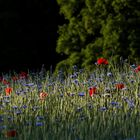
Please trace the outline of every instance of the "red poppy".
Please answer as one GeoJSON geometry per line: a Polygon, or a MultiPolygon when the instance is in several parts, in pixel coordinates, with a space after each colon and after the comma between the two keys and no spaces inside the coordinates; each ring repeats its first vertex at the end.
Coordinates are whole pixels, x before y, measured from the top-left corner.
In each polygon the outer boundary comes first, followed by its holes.
{"type": "Polygon", "coordinates": [[[19,75],[19,78],[23,78],[23,79],[28,77],[28,74],[27,73],[22,71],[19,75]]]}
{"type": "Polygon", "coordinates": [[[140,71],[140,65],[134,70],[136,73],[140,71]]]}
{"type": "Polygon", "coordinates": [[[91,98],[93,95],[94,93],[95,95],[97,90],[96,87],[91,87],[89,90],[89,94],[91,98]]]}
{"type": "Polygon", "coordinates": [[[17,131],[15,130],[10,130],[6,132],[5,136],[8,137],[13,137],[17,136],[17,131]]]}
{"type": "Polygon", "coordinates": [[[11,87],[9,87],[5,88],[6,97],[7,96],[9,96],[13,90],[11,87]]]}
{"type": "Polygon", "coordinates": [[[44,92],[41,92],[39,95],[40,99],[43,100],[48,96],[48,93],[44,92]]]}
{"type": "Polygon", "coordinates": [[[99,65],[103,65],[101,64],[105,65],[108,65],[108,60],[107,60],[103,58],[99,58],[97,61],[98,66],[99,65]]]}
{"type": "Polygon", "coordinates": [[[115,85],[117,89],[123,89],[124,88],[124,84],[123,83],[119,83],[115,85]]]}
{"type": "Polygon", "coordinates": [[[5,79],[3,79],[2,82],[4,85],[10,84],[10,82],[9,82],[5,79]]]}

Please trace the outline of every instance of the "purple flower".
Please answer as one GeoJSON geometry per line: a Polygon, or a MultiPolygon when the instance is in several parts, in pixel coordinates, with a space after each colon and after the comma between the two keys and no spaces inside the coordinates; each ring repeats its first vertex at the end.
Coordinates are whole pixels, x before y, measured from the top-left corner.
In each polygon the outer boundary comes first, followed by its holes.
{"type": "Polygon", "coordinates": [[[13,109],[18,109],[18,106],[12,106],[13,109]]]}
{"type": "Polygon", "coordinates": [[[72,93],[69,93],[69,96],[74,96],[76,94],[72,93]]]}
{"type": "Polygon", "coordinates": [[[108,72],[107,75],[108,77],[112,77],[114,75],[110,72],[108,72]]]}
{"type": "Polygon", "coordinates": [[[70,75],[70,78],[75,79],[73,78],[77,78],[77,74],[72,74],[74,75],[70,75]]]}
{"type": "Polygon", "coordinates": [[[60,93],[60,97],[63,97],[65,95],[61,94],[60,93]]]}
{"type": "Polygon", "coordinates": [[[108,109],[106,107],[102,107],[101,106],[100,111],[106,111],[108,109]]]}
{"type": "Polygon", "coordinates": [[[19,109],[17,112],[16,110],[16,114],[19,115],[22,113],[19,109]]]}
{"type": "Polygon", "coordinates": [[[22,108],[26,109],[27,107],[28,106],[25,105],[21,106],[22,108]]]}
{"type": "Polygon", "coordinates": [[[72,82],[77,85],[79,84],[79,80],[77,79],[76,79],[72,82]]]}
{"type": "Polygon", "coordinates": [[[127,101],[129,108],[134,108],[135,106],[134,102],[131,100],[127,100],[127,101]]]}
{"type": "Polygon", "coordinates": [[[8,127],[5,125],[1,126],[0,125],[0,130],[6,129],[8,127]]]}
{"type": "Polygon", "coordinates": [[[4,100],[4,103],[10,103],[10,100],[4,100]]]}
{"type": "Polygon", "coordinates": [[[75,65],[72,67],[74,71],[77,71],[78,68],[77,65],[75,65]]]}
{"type": "Polygon", "coordinates": [[[43,122],[36,122],[36,126],[43,126],[43,122]]]}
{"type": "Polygon", "coordinates": [[[24,84],[24,86],[26,86],[30,87],[34,86],[34,83],[27,83],[29,84],[24,84]]]}
{"type": "Polygon", "coordinates": [[[111,105],[114,106],[118,105],[118,102],[113,101],[112,100],[111,105]]]}
{"type": "Polygon", "coordinates": [[[80,92],[78,95],[82,97],[85,96],[85,92],[80,92]]]}
{"type": "Polygon", "coordinates": [[[38,120],[43,120],[45,118],[42,116],[38,116],[37,115],[36,120],[40,121],[38,120]]]}

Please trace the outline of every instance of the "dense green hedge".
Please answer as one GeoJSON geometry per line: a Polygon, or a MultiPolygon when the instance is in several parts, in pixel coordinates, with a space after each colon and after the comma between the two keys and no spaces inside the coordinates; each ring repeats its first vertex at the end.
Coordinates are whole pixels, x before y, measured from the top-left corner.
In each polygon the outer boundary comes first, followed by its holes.
{"type": "Polygon", "coordinates": [[[133,61],[134,60],[140,60],[139,53],[140,55],[140,27],[139,29],[140,21],[140,1],[138,0],[97,0],[57,0],[58,4],[60,7],[60,14],[64,15],[64,16],[67,21],[63,26],[59,26],[59,37],[57,41],[57,47],[56,49],[58,53],[62,53],[66,55],[67,59],[63,60],[58,64],[56,69],[59,69],[64,66],[78,65],[81,67],[88,67],[93,64],[95,60],[99,57],[104,57],[106,58],[113,57],[113,59],[117,60],[121,57],[128,58],[133,61]]]}

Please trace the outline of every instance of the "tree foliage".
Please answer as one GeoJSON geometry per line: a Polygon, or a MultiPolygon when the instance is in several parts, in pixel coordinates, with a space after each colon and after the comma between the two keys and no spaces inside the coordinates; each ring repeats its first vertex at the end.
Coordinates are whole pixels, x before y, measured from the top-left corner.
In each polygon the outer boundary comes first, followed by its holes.
{"type": "Polygon", "coordinates": [[[93,64],[97,57],[103,57],[108,58],[113,56],[113,59],[118,60],[119,57],[129,58],[133,60],[137,59],[140,60],[139,53],[140,55],[140,30],[139,26],[140,22],[140,1],[138,0],[132,1],[134,0],[75,0],[57,0],[57,2],[60,7],[60,14],[64,15],[67,22],[63,25],[59,27],[58,34],[59,32],[59,37],[57,41],[57,46],[56,51],[59,53],[63,53],[68,57],[58,64],[56,69],[59,69],[61,66],[66,65],[71,66],[76,64],[82,67],[87,67],[93,64]]]}

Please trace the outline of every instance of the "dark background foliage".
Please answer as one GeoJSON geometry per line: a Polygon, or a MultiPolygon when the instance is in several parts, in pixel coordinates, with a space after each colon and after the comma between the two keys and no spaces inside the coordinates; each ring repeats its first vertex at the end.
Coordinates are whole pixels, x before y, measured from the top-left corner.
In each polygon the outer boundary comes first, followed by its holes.
{"type": "Polygon", "coordinates": [[[124,59],[130,59],[128,60],[136,64],[136,61],[140,61],[140,27],[139,29],[140,21],[140,1],[138,0],[96,0],[57,0],[60,7],[60,13],[66,18],[68,22],[59,27],[59,36],[57,42],[57,47],[56,49],[58,53],[63,53],[67,55],[67,58],[57,64],[56,70],[66,66],[70,67],[74,65],[78,65],[79,67],[83,67],[92,68],[94,63],[99,57],[103,57],[107,59],[112,58],[114,62],[119,62],[121,56],[124,59]]]}
{"type": "Polygon", "coordinates": [[[25,1],[17,0],[1,0],[0,3],[0,71],[17,70],[22,69],[20,70],[24,70],[28,68],[32,69],[35,68],[41,68],[42,64],[46,64],[45,65],[49,70],[50,66],[51,66],[55,67],[56,63],[63,58],[62,57],[62,56],[57,54],[55,50],[56,46],[56,41],[58,36],[57,32],[59,24],[60,26],[63,22],[63,16],[59,16],[59,6],[58,6],[56,1],[54,0],[48,0],[44,1],[36,0],[23,0],[25,1]]]}

